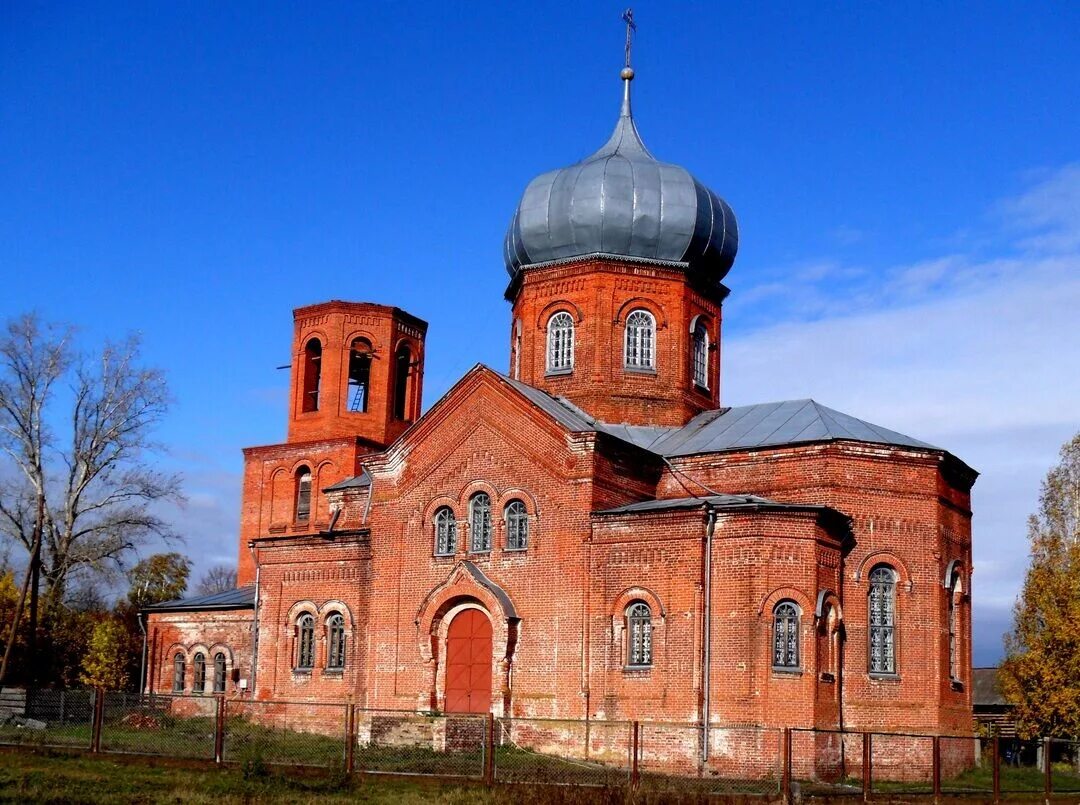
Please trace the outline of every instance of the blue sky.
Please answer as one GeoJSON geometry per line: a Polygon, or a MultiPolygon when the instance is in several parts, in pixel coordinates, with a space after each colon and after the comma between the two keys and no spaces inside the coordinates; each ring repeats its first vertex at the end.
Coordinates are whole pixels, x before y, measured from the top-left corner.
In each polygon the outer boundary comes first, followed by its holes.
{"type": "MultiPolygon", "coordinates": [[[[477,360],[505,369],[509,320],[500,243],[517,198],[532,175],[579,159],[601,145],[617,118],[622,50],[621,5],[590,4],[47,4],[10,2],[0,11],[0,317],[31,310],[80,325],[87,344],[138,330],[149,361],[167,370],[176,403],[160,434],[185,481],[191,503],[174,516],[201,568],[234,557],[242,447],[284,438],[286,373],[293,307],[333,297],[400,305],[430,322],[425,399],[429,405],[477,360]]],[[[635,114],[645,141],[659,158],[683,164],[732,204],[741,226],[741,244],[725,312],[723,397],[726,405],[805,396],[949,448],[983,472],[976,490],[976,662],[994,662],[1026,559],[1024,522],[1059,445],[1080,427],[1080,352],[1075,335],[1080,301],[1079,5],[1073,3],[759,4],[637,3],[635,114]]]]}

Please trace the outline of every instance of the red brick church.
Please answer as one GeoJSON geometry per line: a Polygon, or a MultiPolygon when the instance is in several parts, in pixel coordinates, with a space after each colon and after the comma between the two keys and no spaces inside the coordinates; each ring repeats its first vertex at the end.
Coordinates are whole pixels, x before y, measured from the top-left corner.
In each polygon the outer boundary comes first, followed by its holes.
{"type": "Polygon", "coordinates": [[[288,431],[284,443],[245,449],[237,590],[161,604],[149,611],[148,691],[299,701],[351,701],[363,707],[544,717],[958,733],[971,728],[971,468],[947,451],[806,399],[727,408],[720,403],[722,308],[739,238],[732,208],[682,167],[657,161],[645,147],[631,116],[628,68],[621,113],[608,143],[584,160],[533,179],[523,194],[504,242],[511,310],[508,373],[477,365],[422,414],[426,323],[397,307],[334,300],[294,310],[288,431]]]}

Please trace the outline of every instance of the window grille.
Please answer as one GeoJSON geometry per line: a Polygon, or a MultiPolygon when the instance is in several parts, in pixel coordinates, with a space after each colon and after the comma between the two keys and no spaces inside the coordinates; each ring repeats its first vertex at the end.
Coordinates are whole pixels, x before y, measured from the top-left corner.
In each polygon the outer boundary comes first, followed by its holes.
{"type": "Polygon", "coordinates": [[[311,473],[306,467],[302,467],[297,472],[297,491],[296,514],[295,519],[298,521],[306,521],[310,518],[311,498],[311,473]]]}
{"type": "Polygon", "coordinates": [[[648,605],[642,602],[635,602],[629,606],[626,613],[628,636],[628,648],[627,665],[636,667],[651,666],[652,662],[652,632],[651,611],[648,605]]]}
{"type": "Polygon", "coordinates": [[[352,342],[350,354],[348,382],[348,411],[353,412],[364,412],[368,411],[370,376],[370,371],[372,359],[372,349],[370,343],[363,339],[356,339],[352,342]]]}
{"type": "Polygon", "coordinates": [[[957,603],[959,583],[959,573],[953,573],[948,591],[948,618],[949,640],[949,658],[950,680],[959,682],[960,676],[959,647],[958,634],[958,609],[957,603]]]}
{"type": "Polygon", "coordinates": [[[655,321],[652,314],[644,310],[635,310],[629,314],[626,320],[625,355],[625,367],[632,368],[651,369],[655,367],[654,352],[655,330],[655,321]]]}
{"type": "Polygon", "coordinates": [[[478,493],[471,498],[470,505],[470,551],[475,552],[486,552],[491,550],[491,504],[490,497],[485,493],[478,493]]]}
{"type": "Polygon", "coordinates": [[[574,324],[572,316],[564,311],[553,314],[548,322],[547,335],[547,371],[568,371],[573,368],[574,356],[574,324]]]}
{"type": "Polygon", "coordinates": [[[185,654],[179,653],[174,654],[174,666],[173,691],[178,693],[184,691],[186,668],[185,654]]]}
{"type": "Polygon", "coordinates": [[[507,539],[507,550],[522,550],[528,548],[528,533],[529,527],[527,510],[523,502],[515,499],[506,505],[505,512],[507,539]]]}
{"type": "Polygon", "coordinates": [[[456,521],[453,511],[448,507],[443,507],[437,511],[434,519],[435,531],[435,554],[441,556],[452,556],[456,550],[457,538],[456,521]]]}
{"type": "Polygon", "coordinates": [[[707,328],[700,320],[695,327],[693,335],[693,368],[694,384],[704,389],[709,389],[709,373],[708,360],[709,340],[707,328]]]}
{"type": "Polygon", "coordinates": [[[870,574],[869,609],[869,629],[870,633],[869,654],[869,671],[873,674],[896,674],[895,635],[895,601],[896,575],[894,570],[887,566],[880,566],[873,569],[870,574]]]}
{"type": "Polygon", "coordinates": [[[299,617],[297,629],[298,633],[297,668],[307,670],[314,667],[314,619],[312,615],[306,614],[299,617]]]}
{"type": "Polygon", "coordinates": [[[222,652],[217,652],[214,657],[214,673],[213,690],[216,694],[225,692],[226,682],[226,655],[222,652]]]}
{"type": "Polygon", "coordinates": [[[773,667],[786,669],[798,668],[800,663],[799,638],[799,611],[794,603],[786,601],[778,604],[774,610],[773,647],[773,667]]]}
{"type": "Polygon", "coordinates": [[[193,680],[192,693],[201,693],[205,691],[206,681],[206,659],[204,654],[200,652],[195,654],[193,661],[193,680]]]}
{"type": "Polygon", "coordinates": [[[327,623],[328,640],[327,659],[327,669],[340,670],[345,667],[345,654],[346,638],[344,624],[344,617],[339,613],[335,613],[328,618],[327,623]]]}

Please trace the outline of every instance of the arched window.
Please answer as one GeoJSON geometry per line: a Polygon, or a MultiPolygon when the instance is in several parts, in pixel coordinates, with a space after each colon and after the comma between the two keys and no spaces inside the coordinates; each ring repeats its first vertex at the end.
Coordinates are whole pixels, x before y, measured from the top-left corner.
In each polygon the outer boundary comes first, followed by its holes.
{"type": "Polygon", "coordinates": [[[214,655],[214,667],[213,690],[216,694],[225,692],[226,684],[226,657],[223,652],[219,652],[214,655]]]}
{"type": "Polygon", "coordinates": [[[192,693],[204,693],[206,685],[206,658],[204,654],[200,652],[195,654],[193,661],[193,678],[192,693]]]}
{"type": "Polygon", "coordinates": [[[635,667],[646,667],[652,665],[652,630],[651,611],[648,605],[640,601],[631,604],[626,611],[627,632],[628,636],[627,645],[627,665],[635,667]]]}
{"type": "Polygon", "coordinates": [[[574,324],[572,316],[568,312],[562,311],[554,314],[549,318],[547,328],[547,372],[567,372],[572,370],[574,362],[574,324]]]}
{"type": "Polygon", "coordinates": [[[326,667],[331,670],[342,670],[345,665],[345,655],[346,641],[344,617],[339,613],[333,613],[327,620],[327,650],[326,667]]]}
{"type": "Polygon", "coordinates": [[[528,546],[528,533],[529,527],[527,510],[523,502],[519,500],[512,500],[506,506],[504,512],[506,527],[507,542],[506,546],[508,550],[525,550],[528,546]]]}
{"type": "Polygon", "coordinates": [[[491,550],[491,504],[490,497],[485,493],[474,494],[470,501],[470,551],[475,552],[486,552],[491,550]]]}
{"type": "Polygon", "coordinates": [[[708,331],[704,323],[699,319],[694,327],[692,339],[693,384],[703,389],[709,389],[709,366],[708,362],[709,342],[708,331]]]}
{"type": "Polygon", "coordinates": [[[792,601],[782,601],[776,605],[773,611],[773,639],[772,643],[773,659],[773,668],[788,669],[798,668],[800,664],[799,625],[799,609],[792,601]]]}
{"type": "Polygon", "coordinates": [[[400,420],[407,420],[409,416],[408,398],[410,385],[409,380],[412,362],[411,352],[407,344],[401,344],[396,352],[395,359],[394,409],[394,418],[400,420]]]}
{"type": "Polygon", "coordinates": [[[314,617],[309,614],[304,614],[297,620],[297,642],[296,665],[297,669],[309,670],[314,667],[314,617]]]}
{"type": "Polygon", "coordinates": [[[177,652],[174,656],[174,664],[173,691],[179,693],[184,691],[186,670],[186,661],[183,653],[177,652]]]}
{"type": "Polygon", "coordinates": [[[305,466],[301,466],[296,472],[296,502],[295,519],[298,521],[306,521],[310,518],[311,504],[311,491],[312,477],[310,469],[305,466]]]}
{"type": "Polygon", "coordinates": [[[371,362],[372,364],[372,346],[366,339],[358,338],[351,343],[348,377],[348,412],[364,412],[368,411],[371,362]]]}
{"type": "Polygon", "coordinates": [[[625,364],[626,368],[643,369],[651,369],[655,368],[654,346],[655,342],[655,320],[650,312],[638,309],[632,312],[627,316],[626,323],[625,348],[625,364]]]}
{"type": "Polygon", "coordinates": [[[521,340],[522,328],[521,319],[515,319],[512,328],[512,349],[511,374],[514,379],[520,379],[521,340]]]}
{"type": "Polygon", "coordinates": [[[897,672],[895,644],[896,600],[896,573],[894,569],[885,565],[874,567],[869,576],[870,587],[869,594],[869,670],[871,674],[893,674],[897,672]]]}
{"type": "Polygon", "coordinates": [[[455,515],[449,507],[442,507],[436,512],[434,520],[435,536],[435,554],[441,556],[451,556],[455,553],[457,544],[457,532],[455,515]]]}
{"type": "Polygon", "coordinates": [[[954,682],[959,682],[961,678],[961,672],[959,630],[959,623],[960,597],[962,593],[959,569],[953,571],[947,592],[948,598],[949,669],[950,679],[954,682]]]}
{"type": "Polygon", "coordinates": [[[320,341],[316,338],[312,338],[307,343],[304,350],[303,392],[302,411],[307,412],[319,411],[319,403],[321,376],[321,368],[322,346],[320,341]]]}

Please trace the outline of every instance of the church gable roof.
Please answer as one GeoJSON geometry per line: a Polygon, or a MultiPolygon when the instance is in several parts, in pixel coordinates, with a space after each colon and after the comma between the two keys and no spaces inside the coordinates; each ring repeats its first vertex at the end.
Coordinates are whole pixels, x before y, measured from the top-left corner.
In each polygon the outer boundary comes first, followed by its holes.
{"type": "Polygon", "coordinates": [[[735,407],[705,412],[696,417],[684,427],[654,441],[650,449],[669,457],[794,444],[839,440],[847,440],[932,450],[940,450],[927,443],[835,410],[810,399],[804,399],[735,407]]]}
{"type": "Polygon", "coordinates": [[[254,608],[254,586],[249,585],[230,590],[211,594],[167,601],[147,606],[143,610],[161,612],[239,609],[254,608]]]}

